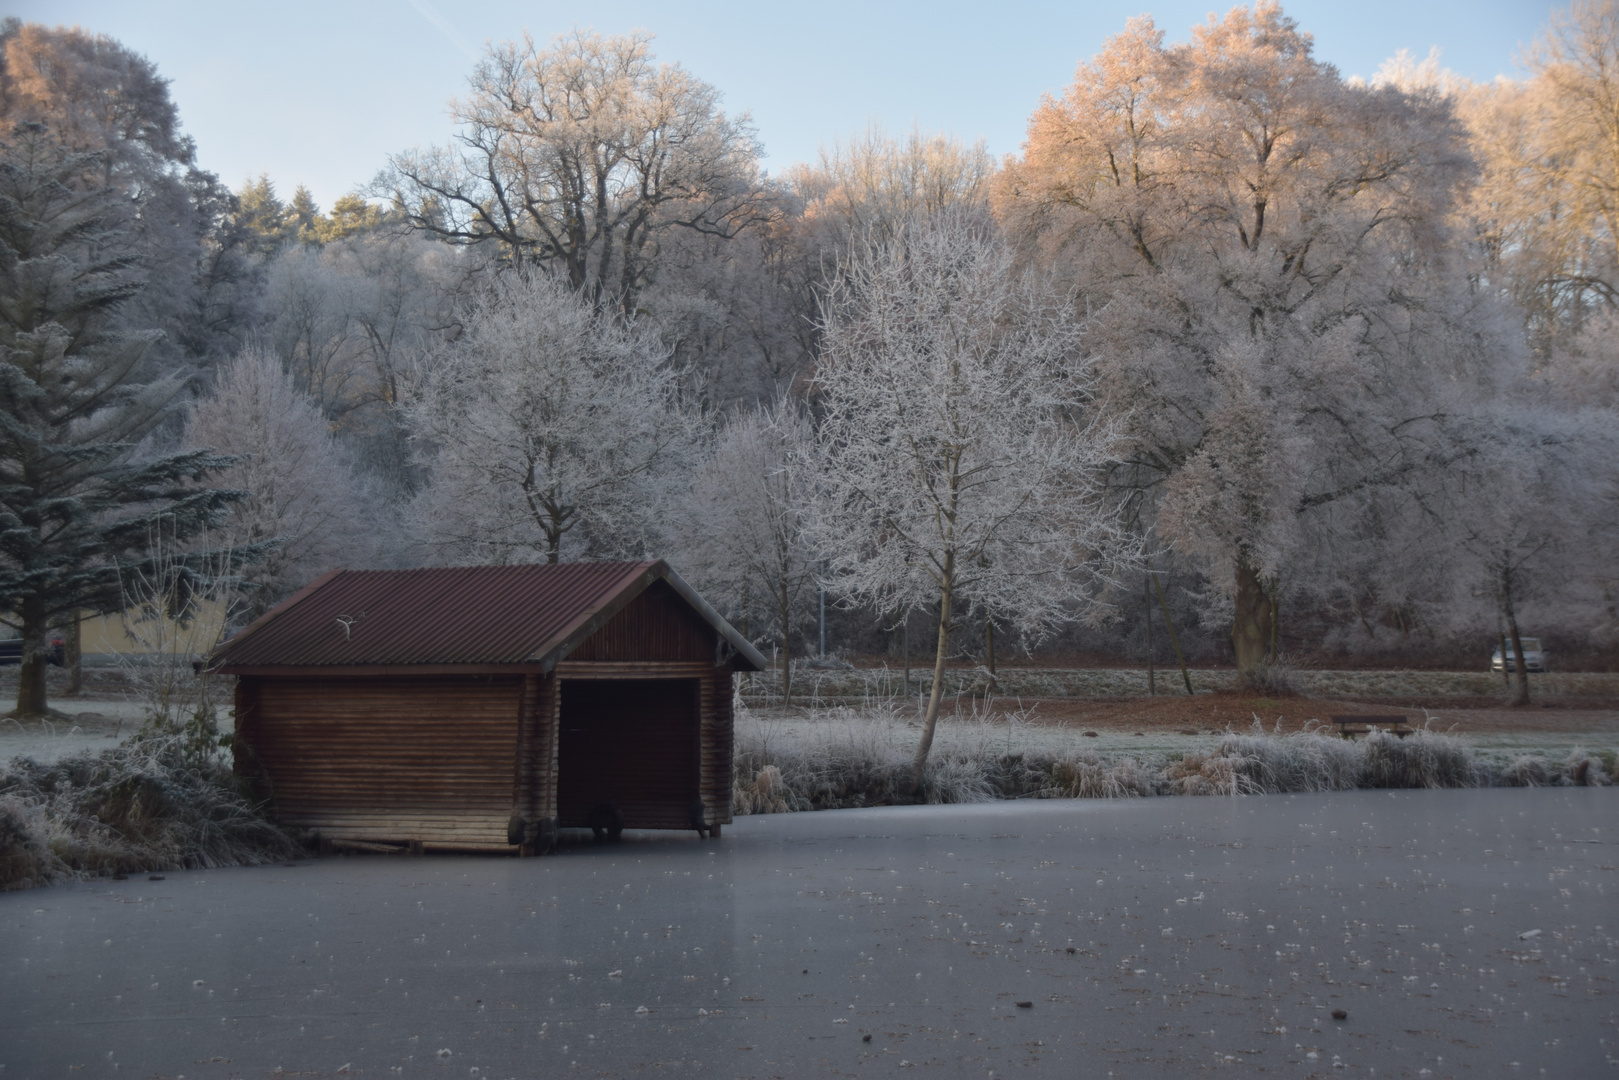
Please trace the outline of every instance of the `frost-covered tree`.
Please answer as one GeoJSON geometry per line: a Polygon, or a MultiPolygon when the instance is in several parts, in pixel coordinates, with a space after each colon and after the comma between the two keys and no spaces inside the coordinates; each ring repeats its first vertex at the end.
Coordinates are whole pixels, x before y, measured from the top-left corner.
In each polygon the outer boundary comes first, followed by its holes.
{"type": "Polygon", "coordinates": [[[814,456],[813,534],[827,561],[826,582],[842,596],[894,614],[937,603],[939,620],[932,688],[914,764],[914,783],[920,785],[935,730],[953,620],[969,612],[986,612],[1035,638],[1062,621],[1102,610],[1089,585],[1102,554],[1116,559],[1127,553],[1118,519],[1103,503],[1102,469],[1114,459],[1114,429],[1094,419],[1094,377],[1079,353],[1080,324],[1041,276],[1015,273],[1009,251],[972,220],[948,214],[856,248],[827,298],[821,363],[814,382],[822,414],[814,456]]]}
{"type": "Polygon", "coordinates": [[[265,314],[260,341],[279,358],[301,392],[312,396],[369,477],[404,491],[414,482],[397,409],[406,375],[415,363],[454,332],[459,297],[477,273],[477,262],[420,235],[381,228],[316,245],[297,245],[286,248],[266,267],[265,314]]]}
{"type": "MultiPolygon", "coordinates": [[[[1515,656],[1523,656],[1521,620],[1532,605],[1555,616],[1561,625],[1615,626],[1612,565],[1619,556],[1619,428],[1612,411],[1600,409],[1571,411],[1520,400],[1503,400],[1470,415],[1459,426],[1469,434],[1474,452],[1449,471],[1435,504],[1452,545],[1449,560],[1458,594],[1456,609],[1465,613],[1465,594],[1485,599],[1491,614],[1504,631],[1515,656]]],[[[1527,673],[1518,669],[1512,703],[1526,706],[1531,698],[1527,673]]]]}
{"type": "Polygon", "coordinates": [[[815,164],[793,166],[785,174],[795,195],[803,202],[803,216],[818,246],[836,252],[846,251],[855,239],[873,235],[888,235],[910,222],[987,205],[994,163],[981,140],[969,146],[945,134],[926,134],[916,126],[901,140],[874,124],[858,136],[823,147],[815,164]]]}
{"type": "Polygon", "coordinates": [[[759,615],[770,625],[767,633],[752,632],[755,641],[774,636],[783,658],[781,692],[784,701],[790,700],[792,641],[819,564],[805,533],[809,486],[803,473],[805,453],[813,443],[813,430],[803,406],[783,394],[768,405],[735,413],[727,419],[696,469],[678,523],[676,543],[681,571],[744,627],[759,615]]]}
{"type": "Polygon", "coordinates": [[[217,483],[247,493],[213,534],[217,541],[236,549],[265,549],[264,557],[241,571],[244,599],[250,617],[256,617],[327,569],[368,566],[375,554],[379,512],[355,476],[347,455],[314,401],[299,391],[277,358],[262,349],[246,349],[221,368],[211,392],[193,406],[186,433],[187,446],[214,449],[237,459],[218,474],[217,483]]]}
{"type": "Polygon", "coordinates": [[[1487,396],[1501,376],[1511,330],[1492,297],[1473,289],[1449,230],[1471,167],[1449,101],[1438,93],[1352,85],[1312,55],[1311,41],[1274,3],[1260,3],[1199,25],[1187,44],[1168,45],[1149,19],[1136,19],[1081,70],[1062,99],[1048,99],[1032,117],[1026,151],[999,179],[996,210],[1035,263],[1053,267],[1075,284],[1079,303],[1094,316],[1086,338],[1107,400],[1130,406],[1129,451],[1112,482],[1140,494],[1144,519],[1161,538],[1200,563],[1231,610],[1231,640],[1239,669],[1251,676],[1274,650],[1278,595],[1285,581],[1318,587],[1331,568],[1307,565],[1309,552],[1328,550],[1322,532],[1342,537],[1366,528],[1376,500],[1426,470],[1442,469],[1454,449],[1443,422],[1469,396],[1487,396]]]}
{"type": "Polygon", "coordinates": [[[457,243],[497,242],[516,266],[555,266],[562,280],[596,304],[636,313],[639,293],[655,276],[660,244],[674,230],[733,236],[762,213],[757,165],[760,149],[747,114],[729,118],[719,107],[719,92],[677,65],[656,64],[646,33],[612,37],[576,30],[541,50],[531,38],[494,45],[471,77],[471,95],[450,107],[460,128],[454,147],[398,154],[375,190],[405,207],[410,225],[457,243]]]}
{"type": "Polygon", "coordinates": [[[560,561],[564,554],[599,557],[641,552],[657,530],[660,510],[691,463],[699,422],[681,398],[682,372],[667,363],[668,352],[649,327],[594,308],[562,282],[537,274],[525,281],[514,275],[500,279],[465,315],[462,337],[428,356],[417,371],[406,395],[406,421],[430,480],[410,511],[421,540],[440,557],[462,562],[560,561]]]}
{"type": "Polygon", "coordinates": [[[251,320],[254,306],[252,262],[242,232],[235,227],[231,193],[212,175],[196,167],[193,141],[183,133],[166,81],[151,62],[113,39],[74,27],[48,27],[9,18],[0,23],[0,133],[22,123],[43,123],[66,149],[94,155],[100,182],[120,191],[124,200],[107,212],[118,214],[127,249],[140,257],[144,287],[125,301],[117,317],[128,329],[155,328],[165,332],[147,353],[148,366],[169,366],[232,352],[251,320]]]}
{"type": "Polygon", "coordinates": [[[137,445],[166,418],[189,380],[182,374],[143,379],[143,362],[161,333],[118,328],[119,310],[141,291],[140,246],[128,227],[123,190],[109,181],[102,155],[68,149],[41,123],[23,123],[0,141],[0,612],[22,635],[23,657],[15,716],[47,713],[45,675],[47,629],[54,622],[83,610],[117,611],[121,601],[119,562],[142,565],[150,537],[159,533],[181,542],[218,521],[238,493],[198,486],[198,481],[230,460],[203,449],[168,455],[136,456],[137,445]]]}

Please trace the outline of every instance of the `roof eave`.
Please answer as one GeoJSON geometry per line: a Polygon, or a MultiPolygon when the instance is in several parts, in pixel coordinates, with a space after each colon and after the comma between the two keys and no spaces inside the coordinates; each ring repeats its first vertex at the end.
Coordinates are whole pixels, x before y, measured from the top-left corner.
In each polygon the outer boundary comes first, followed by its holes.
{"type": "Polygon", "coordinates": [[[736,630],[688,584],[671,568],[660,560],[659,564],[662,568],[662,576],[678,594],[703,616],[735,651],[738,658],[746,661],[749,667],[745,668],[740,664],[735,665],[738,670],[764,671],[768,666],[768,662],[761,652],[736,630]]]}
{"type": "Polygon", "coordinates": [[[228,663],[227,655],[229,651],[268,623],[286,612],[317,591],[331,580],[344,572],[341,567],[326,572],[282,602],[274,606],[254,620],[231,638],[214,649],[207,660],[208,667],[217,668],[223,663],[228,663]]]}

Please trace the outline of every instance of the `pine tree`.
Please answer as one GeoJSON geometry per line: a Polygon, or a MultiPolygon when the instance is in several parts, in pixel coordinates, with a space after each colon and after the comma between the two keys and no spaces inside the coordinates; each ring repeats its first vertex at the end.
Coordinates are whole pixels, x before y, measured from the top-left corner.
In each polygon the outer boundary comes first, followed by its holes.
{"type": "Polygon", "coordinates": [[[263,254],[272,254],[293,239],[297,231],[297,223],[292,220],[292,212],[278,197],[274,184],[265,173],[261,173],[257,179],[249,179],[237,194],[237,221],[253,238],[254,247],[263,254]]]}
{"type": "Polygon", "coordinates": [[[112,611],[121,607],[120,564],[137,570],[154,535],[182,542],[220,519],[239,494],[203,487],[197,482],[232,460],[208,450],[138,458],[135,447],[162,422],[187,382],[179,373],[143,381],[142,362],[161,333],[117,328],[114,315],[142,289],[128,200],[108,182],[103,153],[68,150],[41,122],[19,123],[0,144],[0,610],[24,640],[16,716],[46,714],[47,631],[52,622],[79,610],[112,611]]]}

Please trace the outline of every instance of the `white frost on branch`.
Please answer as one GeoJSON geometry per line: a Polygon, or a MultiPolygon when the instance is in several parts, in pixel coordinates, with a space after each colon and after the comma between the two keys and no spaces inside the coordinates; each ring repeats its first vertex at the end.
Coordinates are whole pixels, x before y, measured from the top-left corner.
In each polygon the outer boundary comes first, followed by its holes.
{"type": "Polygon", "coordinates": [[[827,584],[846,599],[896,614],[937,603],[940,617],[934,683],[916,764],[918,782],[932,741],[952,620],[959,612],[984,611],[1035,639],[1064,620],[1101,611],[1092,585],[1105,561],[1130,554],[1119,518],[1105,507],[1100,473],[1114,459],[1115,429],[1093,418],[1093,378],[1079,348],[1080,325],[1044,278],[1014,272],[1010,254],[982,225],[952,214],[857,247],[826,301],[823,360],[816,379],[824,413],[814,459],[818,484],[812,509],[812,531],[827,560],[827,584]]]}
{"type": "Polygon", "coordinates": [[[223,367],[211,392],[192,409],[185,440],[190,447],[208,447],[240,458],[237,464],[216,475],[218,486],[248,491],[249,497],[237,504],[219,531],[226,546],[241,551],[273,539],[281,542],[260,561],[244,568],[245,602],[255,617],[327,569],[368,565],[377,554],[377,510],[352,470],[348,457],[312,398],[300,392],[275,355],[249,347],[223,367]]]}
{"type": "Polygon", "coordinates": [[[682,373],[667,362],[668,352],[650,329],[590,306],[564,285],[535,272],[528,281],[513,275],[495,284],[467,315],[463,336],[429,356],[416,370],[405,404],[406,420],[430,479],[408,513],[417,535],[438,560],[503,563],[648,553],[673,479],[688,470],[699,435],[698,417],[682,398],[682,373]]]}
{"type": "Polygon", "coordinates": [[[676,559],[679,570],[756,641],[775,640],[783,657],[781,692],[785,701],[791,696],[792,631],[805,614],[804,605],[818,564],[806,534],[807,483],[803,460],[815,434],[803,407],[783,393],[770,404],[733,414],[719,431],[711,448],[695,471],[682,513],[677,517],[676,559]]]}

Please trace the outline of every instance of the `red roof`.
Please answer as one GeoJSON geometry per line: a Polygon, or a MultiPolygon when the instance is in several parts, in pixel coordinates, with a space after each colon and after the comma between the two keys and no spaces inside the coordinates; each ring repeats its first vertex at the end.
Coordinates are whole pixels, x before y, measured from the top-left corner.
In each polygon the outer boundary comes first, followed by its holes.
{"type": "Polygon", "coordinates": [[[262,616],[216,650],[211,663],[230,669],[263,666],[350,666],[551,664],[563,657],[654,581],[666,580],[742,655],[763,669],[764,658],[662,561],[648,562],[599,562],[439,568],[393,571],[333,571],[262,616]]]}

